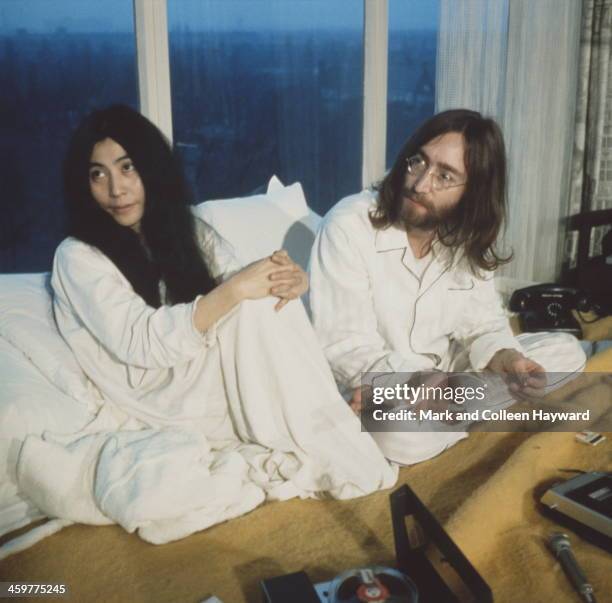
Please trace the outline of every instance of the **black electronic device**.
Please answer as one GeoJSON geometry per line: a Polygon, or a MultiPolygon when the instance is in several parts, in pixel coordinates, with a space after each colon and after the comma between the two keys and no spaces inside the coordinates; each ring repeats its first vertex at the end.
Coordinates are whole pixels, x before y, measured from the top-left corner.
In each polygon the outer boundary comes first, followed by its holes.
{"type": "Polygon", "coordinates": [[[543,510],[561,524],[572,529],[586,540],[601,547],[605,550],[612,552],[612,474],[597,472],[588,472],[555,485],[544,494],[541,500],[543,510]]]}
{"type": "Polygon", "coordinates": [[[276,577],[262,581],[261,585],[264,595],[264,602],[269,603],[283,602],[304,603],[322,603],[313,584],[305,572],[301,571],[276,577]]]}
{"type": "Polygon", "coordinates": [[[584,265],[576,276],[577,284],[582,290],[587,291],[590,303],[590,310],[594,312],[600,317],[612,315],[612,254],[608,257],[600,257],[592,259],[584,265]]]}
{"type": "Polygon", "coordinates": [[[261,584],[265,603],[348,603],[454,603],[469,601],[475,603],[488,603],[494,601],[490,588],[433,516],[408,486],[404,485],[390,495],[391,512],[396,554],[396,568],[381,567],[377,565],[346,570],[331,581],[314,585],[303,571],[263,580],[261,584]],[[407,528],[407,521],[411,526],[410,533],[407,528]]]}
{"type": "Polygon", "coordinates": [[[524,332],[551,331],[558,331],[570,333],[579,337],[583,334],[580,325],[571,311],[588,312],[591,308],[591,304],[587,295],[577,289],[553,284],[540,284],[517,290],[512,294],[509,305],[510,310],[518,313],[521,327],[524,332]]]}
{"type": "Polygon", "coordinates": [[[612,208],[581,212],[569,218],[567,226],[568,231],[577,235],[577,250],[574,266],[566,265],[561,276],[564,284],[587,292],[591,303],[591,310],[601,318],[612,314],[612,228],[612,208]],[[604,234],[599,242],[596,240],[604,234]]]}

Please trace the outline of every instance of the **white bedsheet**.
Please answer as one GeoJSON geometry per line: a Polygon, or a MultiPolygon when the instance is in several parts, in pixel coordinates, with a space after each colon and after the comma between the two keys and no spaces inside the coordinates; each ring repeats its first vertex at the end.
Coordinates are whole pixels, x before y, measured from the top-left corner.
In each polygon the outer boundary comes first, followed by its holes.
{"type": "MultiPolygon", "coordinates": [[[[44,516],[19,490],[16,481],[16,465],[21,444],[28,434],[41,434],[46,430],[73,432],[81,429],[94,418],[94,414],[89,410],[88,401],[78,400],[63,391],[52,380],[53,374],[46,373],[21,351],[2,337],[0,339],[0,537],[44,516]]],[[[75,379],[81,377],[77,372],[75,379]]],[[[56,332],[56,338],[61,340],[56,332]]],[[[64,345],[70,355],[70,350],[64,345]]]]}
{"type": "Polygon", "coordinates": [[[369,434],[361,431],[360,423],[339,395],[330,372],[300,302],[292,302],[279,313],[273,312],[274,298],[243,303],[216,328],[216,341],[207,353],[218,362],[218,375],[226,394],[210,401],[213,419],[208,434],[199,421],[191,431],[179,417],[176,425],[150,425],[135,417],[130,406],[122,407],[110,401],[104,403],[95,420],[83,430],[69,435],[28,436],[20,451],[17,472],[18,487],[46,516],[60,520],[0,549],[0,558],[28,546],[72,521],[98,525],[116,523],[152,543],[165,543],[249,511],[266,499],[287,499],[293,496],[351,498],[394,485],[398,469],[387,462],[369,434]]]}

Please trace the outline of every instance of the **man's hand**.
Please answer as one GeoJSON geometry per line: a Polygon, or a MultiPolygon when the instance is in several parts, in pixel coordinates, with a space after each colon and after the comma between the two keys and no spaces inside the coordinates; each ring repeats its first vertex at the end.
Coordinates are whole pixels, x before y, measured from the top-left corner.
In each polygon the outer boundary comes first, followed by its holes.
{"type": "Polygon", "coordinates": [[[510,349],[502,349],[495,353],[486,368],[492,372],[505,376],[510,390],[515,393],[535,397],[542,397],[545,393],[544,389],[547,383],[545,372],[542,366],[522,354],[516,350],[510,349]]]}
{"type": "Polygon", "coordinates": [[[363,408],[363,400],[364,396],[371,396],[372,392],[372,386],[361,386],[354,389],[352,396],[348,403],[350,407],[356,414],[360,414],[363,408]]]}
{"type": "Polygon", "coordinates": [[[270,279],[273,283],[269,293],[279,298],[279,302],[275,306],[275,310],[279,311],[291,300],[298,298],[308,290],[308,277],[302,268],[292,260],[285,250],[280,250],[274,252],[270,258],[272,262],[284,269],[270,275],[270,279]]]}

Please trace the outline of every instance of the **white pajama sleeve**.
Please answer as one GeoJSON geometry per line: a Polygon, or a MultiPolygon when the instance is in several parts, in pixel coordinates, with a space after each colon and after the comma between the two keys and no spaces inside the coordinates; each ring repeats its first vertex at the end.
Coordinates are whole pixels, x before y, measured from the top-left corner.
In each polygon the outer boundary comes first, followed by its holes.
{"type": "Polygon", "coordinates": [[[187,362],[200,353],[207,340],[194,326],[193,317],[196,302],[162,306],[156,309],[150,306],[136,293],[114,264],[100,251],[79,241],[68,239],[60,245],[55,256],[51,283],[54,291],[54,309],[60,330],[63,325],[73,329],[86,328],[105,349],[123,363],[141,368],[167,368],[187,362]],[[76,315],[78,327],[74,327],[76,315]]]}
{"type": "Polygon", "coordinates": [[[484,370],[495,353],[502,349],[514,349],[523,353],[523,349],[517,339],[513,336],[508,319],[504,313],[500,297],[495,289],[494,280],[491,274],[487,279],[474,279],[475,284],[470,303],[466,305],[466,310],[453,335],[456,340],[469,351],[470,364],[476,370],[484,370]]]}
{"type": "Polygon", "coordinates": [[[315,329],[338,384],[344,388],[354,388],[360,386],[362,372],[409,372],[420,369],[422,358],[417,355],[407,357],[390,348],[378,331],[377,319],[374,307],[372,285],[365,260],[359,252],[357,243],[353,242],[338,224],[327,223],[315,238],[309,266],[310,286],[309,304],[315,329]]]}

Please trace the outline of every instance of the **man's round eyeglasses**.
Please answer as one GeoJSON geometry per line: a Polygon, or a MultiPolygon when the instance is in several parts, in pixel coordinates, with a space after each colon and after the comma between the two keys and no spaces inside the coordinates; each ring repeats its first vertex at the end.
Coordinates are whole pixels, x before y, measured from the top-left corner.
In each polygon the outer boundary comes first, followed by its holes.
{"type": "Polygon", "coordinates": [[[456,187],[461,186],[465,184],[465,180],[460,181],[455,174],[438,166],[430,166],[426,159],[422,155],[418,154],[408,158],[406,161],[407,167],[406,166],[407,173],[418,181],[431,174],[432,180],[432,189],[435,191],[445,190],[456,187]]]}

